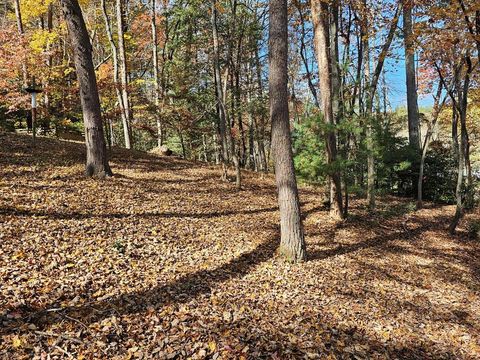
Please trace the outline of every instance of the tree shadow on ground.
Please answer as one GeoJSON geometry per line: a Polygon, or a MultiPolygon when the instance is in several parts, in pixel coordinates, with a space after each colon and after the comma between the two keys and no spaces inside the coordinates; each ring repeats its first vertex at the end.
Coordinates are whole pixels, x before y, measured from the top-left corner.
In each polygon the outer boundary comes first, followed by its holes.
{"type": "MultiPolygon", "coordinates": [[[[209,326],[212,331],[228,334],[226,342],[241,343],[236,349],[241,349],[245,346],[249,346],[251,358],[260,359],[369,359],[403,359],[407,360],[444,359],[457,359],[459,349],[438,349],[436,343],[428,339],[423,339],[421,344],[396,343],[381,341],[381,337],[375,338],[367,334],[361,329],[333,323],[322,314],[318,314],[316,328],[310,330],[315,332],[315,341],[309,341],[301,342],[301,336],[306,334],[292,333],[291,329],[282,325],[273,327],[267,331],[258,327],[248,317],[229,323],[219,321],[209,326]]],[[[232,348],[231,358],[240,358],[246,354],[232,348]]]]}
{"type": "MultiPolygon", "coordinates": [[[[40,329],[45,326],[61,322],[66,314],[85,324],[90,324],[106,318],[114,314],[132,314],[144,312],[150,307],[158,308],[171,303],[185,303],[199,295],[209,293],[215,285],[231,279],[240,278],[246,275],[258,265],[273,257],[278,246],[278,229],[268,240],[258,245],[254,249],[243,254],[227,263],[213,269],[203,270],[185,275],[177,280],[145,291],[123,294],[100,301],[92,299],[87,300],[84,305],[78,306],[65,307],[58,311],[50,311],[59,307],[59,303],[52,303],[42,309],[23,306],[9,311],[23,313],[22,319],[14,322],[0,331],[0,335],[17,331],[25,324],[35,324],[40,329]]],[[[0,323],[8,324],[8,319],[0,319],[0,323]]]]}
{"type": "Polygon", "coordinates": [[[45,218],[53,220],[80,220],[97,218],[112,219],[137,218],[183,218],[206,219],[228,216],[243,215],[249,215],[273,212],[277,211],[278,207],[242,210],[228,210],[209,212],[188,213],[176,212],[162,212],[116,213],[96,213],[68,212],[48,211],[25,209],[20,209],[13,207],[2,207],[0,210],[0,215],[7,215],[25,217],[36,217],[45,218]]]}
{"type": "MultiPolygon", "coordinates": [[[[338,243],[336,248],[324,250],[315,250],[309,253],[308,260],[320,260],[335,256],[343,255],[370,248],[388,247],[391,241],[402,239],[408,239],[417,241],[422,234],[432,228],[437,227],[442,223],[443,218],[432,221],[425,221],[418,227],[414,229],[403,229],[403,232],[393,232],[389,234],[382,233],[378,234],[371,238],[364,241],[346,245],[338,243]]],[[[355,217],[354,221],[346,221],[337,223],[334,228],[322,233],[308,233],[311,237],[322,235],[326,237],[324,238],[334,239],[337,231],[342,228],[354,227],[361,230],[365,230],[366,234],[378,225],[373,221],[359,217],[355,217]]]]}

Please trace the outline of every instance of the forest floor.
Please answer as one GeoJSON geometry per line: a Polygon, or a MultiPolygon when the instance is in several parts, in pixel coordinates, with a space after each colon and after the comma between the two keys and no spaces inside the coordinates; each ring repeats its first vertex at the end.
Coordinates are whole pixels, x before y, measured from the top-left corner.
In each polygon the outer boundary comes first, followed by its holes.
{"type": "Polygon", "coordinates": [[[300,188],[309,260],[301,265],[286,264],[275,254],[278,243],[278,215],[273,178],[244,172],[244,190],[236,192],[233,184],[220,182],[218,167],[118,149],[112,153],[111,165],[116,177],[102,181],[83,178],[84,145],[41,138],[35,150],[26,136],[0,134],[0,359],[185,359],[480,359],[480,241],[468,239],[464,223],[456,237],[448,236],[446,229],[454,208],[430,205],[415,213],[409,201],[393,198],[382,199],[376,214],[368,214],[363,200],[353,200],[350,219],[342,222],[331,221],[322,205],[322,191],[307,187],[300,188]]]}

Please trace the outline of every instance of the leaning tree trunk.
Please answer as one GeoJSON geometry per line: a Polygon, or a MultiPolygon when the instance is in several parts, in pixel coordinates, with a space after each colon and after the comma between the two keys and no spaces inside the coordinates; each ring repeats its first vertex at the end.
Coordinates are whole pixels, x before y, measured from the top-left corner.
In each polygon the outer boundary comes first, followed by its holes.
{"type": "Polygon", "coordinates": [[[92,48],[87,30],[78,0],[61,0],[62,8],[67,25],[70,39],[73,48],[76,71],[80,89],[80,96],[83,113],[87,153],[86,172],[87,176],[102,178],[113,175],[108,163],[101,112],[100,103],[92,56],[92,48]]]}
{"type": "Polygon", "coordinates": [[[280,213],[280,219],[281,237],[280,252],[287,260],[295,262],[303,261],[306,257],[306,248],[300,212],[300,207],[295,173],[294,169],[289,118],[287,83],[288,39],[287,32],[288,27],[287,0],[270,0],[269,51],[270,71],[269,75],[270,105],[270,114],[272,125],[272,146],[275,168],[275,173],[278,191],[278,198],[280,213]]]}
{"type": "MultiPolygon", "coordinates": [[[[332,193],[332,202],[330,210],[330,214],[336,218],[342,219],[344,214],[343,209],[343,201],[341,187],[341,178],[340,173],[335,164],[337,156],[337,141],[335,131],[333,127],[335,123],[333,110],[335,97],[332,91],[332,79],[336,73],[331,70],[338,65],[332,63],[329,42],[330,41],[328,9],[328,4],[318,0],[311,0],[311,8],[314,31],[314,40],[317,57],[319,72],[319,79],[321,102],[324,120],[327,127],[326,138],[327,160],[331,168],[330,181],[330,185],[332,193]]],[[[339,105],[336,105],[337,110],[339,105]]]]}

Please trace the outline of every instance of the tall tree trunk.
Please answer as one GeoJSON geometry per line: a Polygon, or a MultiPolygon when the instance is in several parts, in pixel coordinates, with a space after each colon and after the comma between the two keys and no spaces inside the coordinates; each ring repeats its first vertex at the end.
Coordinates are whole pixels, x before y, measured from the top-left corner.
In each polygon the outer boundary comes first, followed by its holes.
{"type": "Polygon", "coordinates": [[[294,5],[296,6],[299,16],[300,23],[301,27],[300,46],[300,54],[306,74],[307,82],[315,104],[318,107],[320,107],[320,103],[319,105],[317,90],[313,82],[312,76],[308,62],[307,58],[308,54],[306,43],[306,39],[305,18],[302,9],[301,3],[297,1],[294,1],[294,5]]]}
{"type": "Polygon", "coordinates": [[[428,126],[427,132],[424,140],[421,155],[419,170],[417,190],[417,201],[416,208],[420,210],[423,206],[423,181],[425,162],[426,157],[430,143],[439,115],[445,103],[446,97],[441,103],[440,100],[442,93],[443,86],[442,82],[439,82],[435,96],[435,100],[433,108],[432,119],[428,126]]]}
{"type": "MultiPolygon", "coordinates": [[[[230,78],[231,100],[231,107],[232,113],[230,117],[227,109],[227,122],[229,125],[229,135],[227,139],[230,141],[230,147],[232,159],[236,173],[236,189],[241,190],[241,163],[240,159],[243,146],[241,146],[240,141],[244,144],[244,137],[243,128],[240,116],[238,119],[238,127],[241,138],[238,142],[235,138],[233,129],[235,125],[235,111],[240,112],[240,106],[236,107],[236,100],[238,94],[234,82],[236,71],[233,58],[234,56],[234,41],[231,34],[236,34],[237,8],[238,4],[237,0],[233,0],[232,7],[232,22],[231,24],[232,28],[231,32],[228,32],[228,41],[226,61],[227,67],[224,85],[223,93],[225,100],[227,96],[228,80],[230,78]]],[[[241,40],[242,34],[238,41],[240,47],[241,45],[241,40]]],[[[238,97],[238,106],[240,100],[238,97]]],[[[226,99],[223,103],[226,104],[226,99]]]]}
{"type": "Polygon", "coordinates": [[[124,112],[123,122],[124,120],[123,126],[125,143],[125,147],[130,150],[131,146],[131,133],[130,129],[131,123],[131,112],[128,88],[128,75],[127,60],[125,42],[124,5],[124,0],[116,0],[117,33],[118,39],[118,62],[120,85],[120,89],[122,98],[123,114],[124,112]]]}
{"type": "Polygon", "coordinates": [[[92,57],[92,48],[87,30],[78,0],[61,0],[62,8],[67,25],[68,31],[74,54],[74,59],[80,90],[80,96],[84,119],[86,147],[87,151],[86,172],[87,176],[102,178],[112,175],[107,159],[106,144],[105,140],[101,113],[100,102],[92,57]]]}
{"type": "Polygon", "coordinates": [[[468,104],[468,94],[470,86],[470,78],[473,68],[471,58],[467,55],[465,58],[466,69],[464,77],[462,89],[457,88],[457,93],[459,94],[457,106],[459,113],[461,131],[458,154],[458,174],[456,190],[456,211],[449,228],[450,233],[454,234],[457,227],[464,213],[463,194],[464,171],[465,167],[465,161],[468,155],[467,150],[468,133],[466,123],[468,104]]]}
{"type": "Polygon", "coordinates": [[[366,14],[367,4],[366,0],[363,3],[365,15],[362,33],[364,39],[363,50],[365,58],[365,94],[366,98],[365,103],[366,132],[367,150],[367,200],[370,209],[375,209],[375,180],[376,176],[374,150],[373,121],[373,102],[386,57],[393,41],[402,9],[402,5],[400,3],[395,12],[394,18],[392,19],[386,40],[381,49],[372,76],[370,74],[370,55],[369,32],[369,25],[368,18],[366,14]]]}
{"type": "Polygon", "coordinates": [[[408,118],[408,125],[409,141],[410,145],[419,151],[421,147],[421,141],[419,115],[417,96],[415,62],[415,53],[413,35],[412,12],[413,2],[410,0],[405,0],[405,3],[403,7],[403,23],[404,41],[405,55],[406,77],[407,98],[408,118]]]}
{"type": "MultiPolygon", "coordinates": [[[[262,172],[268,172],[268,161],[267,152],[265,146],[265,130],[266,116],[262,110],[260,117],[260,124],[258,133],[257,137],[258,139],[259,153],[261,168],[262,172]]],[[[260,55],[259,57],[258,47],[255,47],[256,78],[258,90],[258,96],[260,104],[263,104],[264,100],[263,92],[262,69],[262,65],[260,61],[260,55]]]]}
{"type": "Polygon", "coordinates": [[[247,168],[250,168],[251,170],[255,170],[257,161],[256,157],[255,146],[255,133],[259,134],[258,133],[257,123],[253,112],[252,105],[252,81],[253,77],[252,70],[252,60],[247,65],[247,89],[246,100],[248,112],[248,147],[247,168]]]}
{"type": "MultiPolygon", "coordinates": [[[[24,28],[22,18],[22,14],[19,0],[15,0],[14,2],[17,25],[18,32],[21,37],[23,37],[25,33],[24,32],[24,28]]],[[[22,66],[23,86],[25,87],[27,86],[28,80],[27,59],[25,58],[22,62],[22,66]]]]}
{"type": "Polygon", "coordinates": [[[300,206],[296,178],[294,168],[289,119],[287,82],[288,42],[288,27],[287,0],[270,0],[269,47],[269,53],[270,71],[269,75],[270,109],[270,114],[272,125],[272,149],[274,156],[276,183],[277,183],[281,234],[280,252],[288,261],[297,262],[306,260],[306,248],[300,211],[300,206]]]}
{"type": "Polygon", "coordinates": [[[156,0],[152,0],[151,7],[151,18],[152,40],[153,69],[154,85],[154,91],[156,112],[157,134],[157,143],[159,147],[163,145],[163,128],[160,114],[158,113],[160,110],[160,82],[159,71],[158,48],[158,42],[156,18],[156,0]]]}
{"type": "MultiPolygon", "coordinates": [[[[119,76],[118,53],[117,46],[114,40],[112,28],[108,15],[106,4],[106,0],[101,0],[101,4],[102,12],[104,19],[106,32],[110,45],[112,53],[113,69],[113,74],[115,90],[117,98],[118,105],[120,109],[120,116],[122,120],[122,124],[124,131],[124,140],[125,144],[129,143],[130,139],[129,132],[124,130],[127,129],[128,131],[128,121],[125,116],[123,98],[121,90],[121,86],[119,82],[119,76]]],[[[114,136],[113,127],[113,123],[114,122],[110,121],[112,128],[112,145],[114,136]]]]}
{"type": "MultiPolygon", "coordinates": [[[[311,6],[312,18],[314,29],[314,39],[317,56],[319,76],[321,103],[324,119],[327,126],[326,135],[327,160],[330,167],[330,181],[333,197],[330,212],[332,216],[341,219],[343,218],[343,201],[341,187],[341,176],[336,164],[337,150],[337,141],[334,127],[335,123],[333,108],[334,104],[334,97],[332,93],[332,79],[333,75],[332,68],[337,64],[332,64],[330,43],[329,20],[329,5],[323,1],[315,0],[311,0],[311,6]]],[[[338,110],[338,102],[336,106],[338,110]]]]}
{"type": "Polygon", "coordinates": [[[214,63],[214,76],[216,88],[217,110],[219,117],[218,129],[219,127],[220,153],[223,169],[222,174],[222,180],[227,180],[227,163],[229,158],[227,140],[227,115],[224,100],[224,94],[222,84],[222,79],[220,65],[220,56],[219,43],[217,19],[217,4],[216,0],[213,0],[212,7],[212,27],[213,41],[214,63]]]}
{"type": "MultiPolygon", "coordinates": [[[[48,54],[46,62],[48,69],[49,69],[47,78],[45,81],[45,86],[44,86],[46,90],[43,97],[44,99],[44,106],[45,106],[47,121],[50,117],[50,110],[51,104],[49,91],[50,75],[53,64],[53,57],[50,50],[50,44],[47,50],[49,54],[48,54]]],[[[47,30],[50,34],[53,29],[53,3],[48,4],[47,17],[47,30]]],[[[50,126],[48,122],[48,128],[50,126]]]]}
{"type": "Polygon", "coordinates": [[[14,0],[15,13],[16,17],[18,32],[23,35],[24,33],[23,23],[22,19],[22,15],[20,5],[20,1],[18,0],[14,0]]]}
{"type": "MultiPolygon", "coordinates": [[[[370,63],[369,24],[367,15],[365,14],[365,18],[363,22],[364,27],[362,32],[363,44],[362,46],[364,58],[364,67],[365,89],[364,93],[366,97],[365,104],[365,123],[366,129],[365,128],[367,155],[367,200],[369,208],[373,210],[376,206],[375,199],[375,165],[373,143],[372,115],[373,95],[371,88],[370,63]]],[[[366,11],[367,4],[365,0],[364,1],[364,11],[366,11]]]]}

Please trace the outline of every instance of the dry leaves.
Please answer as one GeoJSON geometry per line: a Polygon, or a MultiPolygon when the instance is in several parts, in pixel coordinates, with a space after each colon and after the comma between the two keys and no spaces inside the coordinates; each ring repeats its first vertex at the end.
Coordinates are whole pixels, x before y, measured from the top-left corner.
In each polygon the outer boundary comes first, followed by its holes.
{"type": "Polygon", "coordinates": [[[83,177],[83,145],[42,139],[34,151],[27,137],[0,134],[0,337],[0,359],[185,359],[395,359],[474,359],[480,356],[479,243],[460,235],[451,239],[444,229],[453,210],[448,207],[431,207],[416,213],[408,212],[407,201],[391,198],[385,199],[375,217],[365,213],[362,201],[354,200],[351,218],[343,223],[331,222],[322,206],[322,191],[311,188],[300,189],[310,261],[300,265],[283,263],[275,254],[278,238],[277,211],[273,178],[262,180],[255,174],[245,173],[245,190],[236,193],[231,184],[220,182],[218,168],[116,149],[111,160],[116,177],[105,181],[88,180],[83,177]]]}

